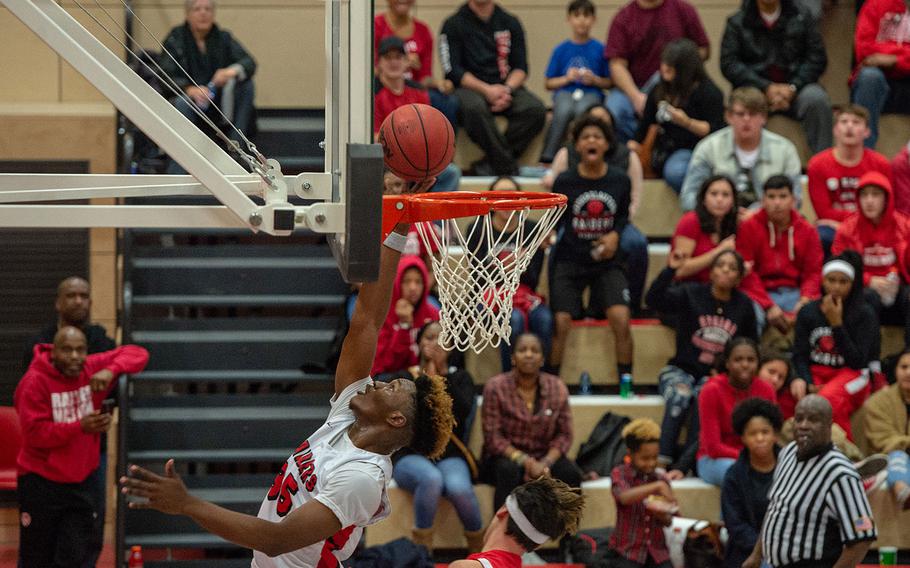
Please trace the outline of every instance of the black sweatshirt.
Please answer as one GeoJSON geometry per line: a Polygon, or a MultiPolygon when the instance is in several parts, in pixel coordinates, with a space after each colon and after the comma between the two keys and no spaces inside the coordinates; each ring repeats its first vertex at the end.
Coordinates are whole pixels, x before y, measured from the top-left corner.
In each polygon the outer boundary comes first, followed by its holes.
{"type": "Polygon", "coordinates": [[[629,222],[629,208],[631,200],[631,182],[625,171],[621,171],[614,167],[608,167],[606,175],[597,179],[590,179],[580,176],[576,170],[568,170],[557,177],[553,186],[553,192],[568,196],[567,208],[560,222],[560,240],[554,257],[559,261],[573,262],[583,265],[600,264],[604,266],[620,258],[619,249],[613,259],[602,261],[593,260],[591,254],[592,243],[601,237],[614,231],[620,234],[629,222]]]}
{"type": "Polygon", "coordinates": [[[758,341],[754,308],[750,299],[739,290],[733,290],[729,301],[723,302],[713,297],[710,284],[687,282],[673,284],[675,269],[665,268],[651,286],[646,297],[646,303],[652,308],[662,312],[679,314],[676,332],[676,354],[668,363],[685,371],[697,379],[707,375],[714,366],[716,357],[722,352],[725,344],[733,338],[743,336],[758,341]]]}
{"type": "MultiPolygon", "coordinates": [[[[694,120],[703,120],[709,123],[710,129],[709,134],[725,127],[723,94],[720,90],[707,76],[696,88],[682,107],[683,111],[694,120]]],[[[702,139],[687,129],[670,122],[661,124],[663,132],[660,136],[668,138],[671,142],[668,146],[675,150],[682,149],[694,149],[698,142],[702,139]]],[[[657,89],[652,89],[648,97],[635,137],[638,142],[642,142],[645,138],[649,127],[653,124],[657,124],[657,113],[659,102],[657,98],[657,89]]]]}
{"type": "Polygon", "coordinates": [[[796,377],[804,379],[810,384],[814,383],[813,375],[826,380],[845,367],[857,370],[865,369],[876,356],[875,347],[878,343],[876,339],[879,333],[878,319],[873,309],[861,300],[856,301],[849,311],[845,308],[844,325],[832,328],[820,308],[821,300],[816,300],[803,307],[797,315],[793,351],[793,363],[796,377]]]}
{"type": "Polygon", "coordinates": [[[160,66],[181,90],[190,85],[190,81],[178,67],[178,62],[197,84],[204,85],[210,81],[216,71],[236,64],[243,68],[243,78],[252,77],[256,69],[256,61],[229,32],[214,25],[205,39],[206,49],[205,54],[199,50],[188,23],[173,28],[164,42],[164,46],[173,56],[176,62],[169,57],[160,57],[160,66]]]}
{"type": "Polygon", "coordinates": [[[481,19],[469,8],[467,3],[460,7],[456,13],[444,21],[439,37],[439,58],[446,78],[459,86],[465,73],[469,72],[479,79],[490,84],[503,84],[512,70],[528,71],[524,32],[520,21],[497,4],[488,22],[481,19]]]}

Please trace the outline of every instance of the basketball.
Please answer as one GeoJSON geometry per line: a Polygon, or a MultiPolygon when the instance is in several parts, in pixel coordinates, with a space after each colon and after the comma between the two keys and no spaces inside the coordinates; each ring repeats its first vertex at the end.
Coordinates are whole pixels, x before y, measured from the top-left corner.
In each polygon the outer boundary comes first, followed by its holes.
{"type": "Polygon", "coordinates": [[[429,105],[421,104],[410,104],[399,107],[386,117],[379,130],[379,141],[383,149],[385,165],[395,174],[405,180],[417,181],[436,176],[444,170],[452,160],[454,155],[454,130],[447,118],[439,111],[429,105]]]}

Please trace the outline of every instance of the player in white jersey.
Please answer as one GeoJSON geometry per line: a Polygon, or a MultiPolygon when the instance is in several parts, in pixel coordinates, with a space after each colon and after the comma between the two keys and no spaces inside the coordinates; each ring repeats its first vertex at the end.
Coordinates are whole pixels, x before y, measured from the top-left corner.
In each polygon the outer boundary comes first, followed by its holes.
{"type": "Polygon", "coordinates": [[[142,499],[128,504],[132,508],[152,508],[168,514],[187,515],[208,531],[234,543],[254,550],[253,568],[330,568],[352,555],[364,527],[385,518],[391,511],[385,488],[392,478],[391,454],[405,445],[432,459],[441,455],[448,442],[454,421],[443,377],[422,375],[413,381],[402,378],[388,383],[374,383],[369,374],[374,358],[379,331],[389,309],[392,285],[409,226],[399,225],[382,246],[379,280],[363,284],[338,363],[330,412],[325,424],[307,438],[287,460],[264,499],[257,517],[231,511],[190,495],[174,468],[174,460],[166,462],[164,477],[134,465],[129,468],[129,477],[120,478],[123,493],[142,499]]]}

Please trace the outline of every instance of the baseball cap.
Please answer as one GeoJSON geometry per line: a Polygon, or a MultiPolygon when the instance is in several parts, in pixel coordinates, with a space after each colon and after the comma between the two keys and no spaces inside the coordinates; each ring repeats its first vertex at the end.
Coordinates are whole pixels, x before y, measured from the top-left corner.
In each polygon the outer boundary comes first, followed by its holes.
{"type": "Polygon", "coordinates": [[[404,55],[406,52],[404,41],[400,38],[396,36],[389,36],[380,41],[378,52],[379,56],[383,56],[394,50],[398,51],[404,55]]]}

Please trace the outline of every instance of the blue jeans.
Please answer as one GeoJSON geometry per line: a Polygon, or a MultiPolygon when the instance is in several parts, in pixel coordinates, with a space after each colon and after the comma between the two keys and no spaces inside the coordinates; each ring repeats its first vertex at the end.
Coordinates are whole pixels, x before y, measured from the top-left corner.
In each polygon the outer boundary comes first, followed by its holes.
{"type": "MultiPolygon", "coordinates": [[[[528,313],[528,325],[527,330],[537,335],[541,341],[545,360],[548,359],[554,329],[552,312],[548,304],[542,303],[528,313]]],[[[500,352],[503,373],[511,370],[511,352],[519,336],[526,331],[524,318],[520,311],[513,308],[510,321],[511,328],[510,343],[500,342],[500,352]]]]}
{"type": "Polygon", "coordinates": [[[573,91],[567,90],[558,90],[554,95],[552,120],[546,136],[544,148],[539,161],[547,164],[552,162],[555,155],[565,142],[567,130],[571,121],[575,119],[591,108],[603,103],[603,95],[598,93],[586,92],[581,98],[576,100],[573,95],[573,91]]]}
{"type": "Polygon", "coordinates": [[[692,155],[692,150],[685,149],[681,149],[673,152],[667,159],[664,165],[663,172],[663,177],[665,181],[678,196],[680,193],[692,155]]]}
{"type": "MultiPolygon", "coordinates": [[[[607,108],[613,117],[615,130],[618,142],[624,143],[634,138],[638,125],[638,117],[632,102],[624,92],[618,88],[614,88],[609,91],[606,103],[607,108]]],[[[655,72],[640,89],[646,95],[655,87],[660,79],[659,73],[655,72]]]]}
{"type": "Polygon", "coordinates": [[[697,397],[707,378],[703,377],[697,379],[677,366],[669,365],[660,370],[659,377],[659,392],[665,401],[665,409],[661,427],[659,450],[662,461],[672,464],[698,444],[699,424],[697,397]],[[679,444],[679,437],[684,425],[687,425],[687,437],[683,444],[679,444]]]}
{"type": "Polygon", "coordinates": [[[868,125],[872,134],[864,141],[865,147],[874,149],[878,138],[878,126],[880,117],[890,94],[890,88],[889,83],[884,73],[880,68],[862,66],[851,88],[851,102],[864,106],[869,112],[868,125]]]}
{"type": "Polygon", "coordinates": [[[626,276],[629,284],[630,300],[630,305],[633,310],[640,309],[641,301],[648,270],[648,241],[644,234],[631,223],[627,223],[620,236],[620,248],[624,254],[626,262],[626,276]]]}
{"type": "Polygon", "coordinates": [[[482,526],[482,521],[468,466],[464,459],[456,457],[443,459],[435,464],[421,455],[410,454],[401,458],[394,466],[393,477],[400,487],[412,493],[414,498],[415,526],[419,529],[432,528],[440,497],[444,497],[452,503],[466,531],[478,531],[482,526]]]}
{"type": "Polygon", "coordinates": [[[907,451],[903,450],[898,450],[888,453],[887,480],[888,487],[893,487],[897,482],[901,481],[910,486],[910,458],[907,451]]]}
{"type": "MultiPolygon", "coordinates": [[[[766,291],[776,305],[786,312],[791,312],[794,308],[800,297],[800,289],[793,287],[782,287],[766,291]]],[[[752,302],[755,310],[759,338],[765,330],[767,324],[767,320],[765,311],[757,302],[752,302]]]]}
{"type": "Polygon", "coordinates": [[[717,486],[722,486],[725,475],[728,469],[734,464],[736,460],[729,458],[711,458],[707,456],[703,456],[697,461],[698,476],[707,483],[717,486]]]}
{"type": "Polygon", "coordinates": [[[817,231],[820,238],[824,253],[824,258],[827,260],[831,255],[831,247],[837,230],[829,226],[817,225],[817,231]]]}
{"type": "Polygon", "coordinates": [[[452,191],[458,190],[460,180],[462,176],[460,168],[454,164],[449,164],[438,176],[435,184],[432,189],[433,192],[452,191]]]}
{"type": "Polygon", "coordinates": [[[459,102],[458,98],[451,94],[447,95],[434,88],[428,91],[431,106],[443,113],[453,126],[453,130],[457,133],[458,122],[457,117],[459,106],[459,102]]]}

